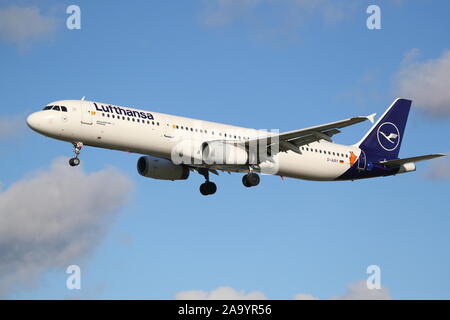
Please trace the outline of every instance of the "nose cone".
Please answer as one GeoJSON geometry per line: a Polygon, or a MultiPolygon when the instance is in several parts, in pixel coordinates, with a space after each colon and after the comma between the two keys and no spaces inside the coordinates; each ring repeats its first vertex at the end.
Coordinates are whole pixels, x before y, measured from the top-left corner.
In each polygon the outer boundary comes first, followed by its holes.
{"type": "Polygon", "coordinates": [[[39,115],[36,113],[32,113],[32,114],[28,116],[26,121],[28,126],[32,129],[36,131],[39,127],[39,115]]]}

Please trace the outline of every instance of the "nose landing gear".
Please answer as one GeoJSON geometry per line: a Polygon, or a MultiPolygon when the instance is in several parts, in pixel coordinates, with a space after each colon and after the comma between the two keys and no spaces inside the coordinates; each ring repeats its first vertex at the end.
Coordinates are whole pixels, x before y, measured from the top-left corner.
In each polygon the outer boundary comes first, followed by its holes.
{"type": "Polygon", "coordinates": [[[76,142],[78,143],[74,143],[74,151],[75,157],[70,159],[69,161],[69,165],[73,167],[77,166],[80,164],[80,160],[78,157],[80,153],[83,146],[83,143],[81,142],[76,142]]]}

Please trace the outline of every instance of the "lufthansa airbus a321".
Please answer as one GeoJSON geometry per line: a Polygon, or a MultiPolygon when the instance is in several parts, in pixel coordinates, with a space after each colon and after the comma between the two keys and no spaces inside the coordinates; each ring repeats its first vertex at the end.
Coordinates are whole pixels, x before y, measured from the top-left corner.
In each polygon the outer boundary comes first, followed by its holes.
{"type": "Polygon", "coordinates": [[[30,115],[27,119],[28,126],[35,131],[48,137],[68,142],[74,145],[74,157],[70,159],[69,164],[74,167],[80,164],[79,154],[83,146],[90,146],[130,152],[143,155],[137,160],[137,171],[144,177],[166,180],[186,180],[192,170],[204,176],[206,181],[200,185],[200,192],[204,195],[214,194],[217,189],[216,184],[210,180],[210,173],[216,174],[220,171],[243,173],[242,181],[245,187],[252,187],[258,185],[260,181],[259,173],[267,173],[284,177],[322,181],[353,180],[394,175],[416,170],[416,162],[443,156],[445,154],[434,154],[403,158],[398,157],[411,104],[410,100],[397,98],[375,123],[375,115],[356,117],[297,130],[279,133],[252,129],[176,116],[149,111],[83,100],[63,100],[50,103],[41,110],[30,115]],[[355,145],[344,145],[333,143],[332,138],[342,128],[359,123],[369,119],[374,125],[355,145]]]}

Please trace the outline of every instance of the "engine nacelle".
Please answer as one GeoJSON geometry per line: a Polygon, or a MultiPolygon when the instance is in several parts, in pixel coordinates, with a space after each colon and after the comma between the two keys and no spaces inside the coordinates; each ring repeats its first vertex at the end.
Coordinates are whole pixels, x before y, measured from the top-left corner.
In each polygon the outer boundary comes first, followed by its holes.
{"type": "Polygon", "coordinates": [[[407,162],[409,163],[402,164],[399,169],[398,173],[402,173],[416,171],[416,166],[414,162],[407,162]]]}
{"type": "Polygon", "coordinates": [[[180,165],[184,164],[187,165],[198,164],[202,164],[203,160],[202,159],[202,146],[203,142],[201,141],[187,139],[183,139],[177,142],[173,147],[171,151],[171,159],[172,163],[176,165],[180,165]]]}
{"type": "Polygon", "coordinates": [[[202,155],[203,161],[207,164],[214,164],[237,165],[245,165],[248,161],[248,152],[243,148],[237,145],[238,144],[225,143],[217,141],[216,142],[204,142],[202,149],[202,155]]]}
{"type": "Polygon", "coordinates": [[[166,159],[149,156],[144,156],[138,159],[137,166],[137,170],[139,174],[145,177],[163,180],[184,180],[188,178],[190,173],[189,168],[183,165],[174,165],[171,161],[166,159]]]}

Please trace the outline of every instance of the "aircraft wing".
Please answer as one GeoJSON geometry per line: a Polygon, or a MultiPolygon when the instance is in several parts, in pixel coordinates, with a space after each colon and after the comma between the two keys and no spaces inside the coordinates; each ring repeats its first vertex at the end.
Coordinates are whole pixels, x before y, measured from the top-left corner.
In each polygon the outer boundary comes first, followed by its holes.
{"type": "Polygon", "coordinates": [[[277,142],[278,138],[280,152],[290,150],[300,154],[299,147],[322,139],[331,142],[331,138],[334,134],[341,133],[338,129],[353,125],[370,119],[373,124],[375,115],[375,113],[368,116],[358,117],[354,117],[347,119],[303,129],[295,130],[282,133],[269,135],[260,137],[246,141],[246,145],[257,145],[259,141],[264,140],[268,146],[277,142]]]}
{"type": "Polygon", "coordinates": [[[398,159],[390,160],[380,161],[377,163],[392,167],[400,166],[400,165],[411,162],[417,162],[431,159],[439,157],[446,156],[446,154],[429,154],[431,155],[426,155],[413,157],[398,159]]]}

